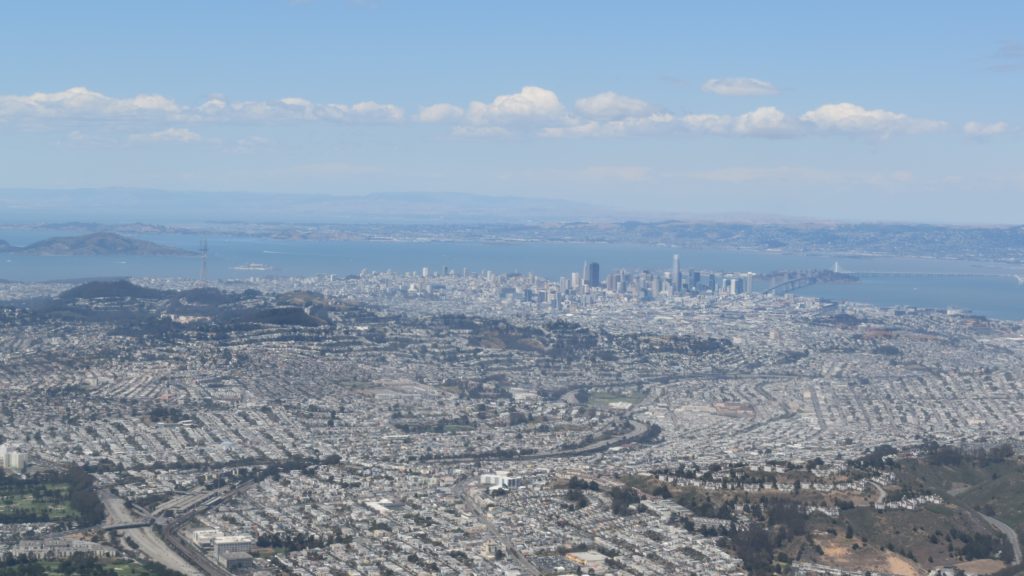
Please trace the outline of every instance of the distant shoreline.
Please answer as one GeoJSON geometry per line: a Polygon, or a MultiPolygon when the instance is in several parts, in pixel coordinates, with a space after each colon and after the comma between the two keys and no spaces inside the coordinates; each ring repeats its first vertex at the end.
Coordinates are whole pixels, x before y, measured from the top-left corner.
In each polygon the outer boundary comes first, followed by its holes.
{"type": "Polygon", "coordinates": [[[376,223],[340,224],[241,223],[166,225],[139,223],[108,225],[85,222],[54,223],[26,225],[0,225],[0,239],[28,243],[55,234],[109,233],[164,242],[194,252],[200,239],[218,237],[235,241],[248,240],[273,242],[301,240],[327,242],[423,243],[509,245],[556,243],[576,245],[640,245],[670,249],[754,252],[762,254],[849,259],[897,257],[929,261],[942,260],[1024,267],[1024,233],[1021,227],[909,225],[895,224],[751,224],[666,221],[652,222],[525,224],[386,224],[376,223]],[[193,239],[195,245],[186,245],[182,240],[193,239]]]}

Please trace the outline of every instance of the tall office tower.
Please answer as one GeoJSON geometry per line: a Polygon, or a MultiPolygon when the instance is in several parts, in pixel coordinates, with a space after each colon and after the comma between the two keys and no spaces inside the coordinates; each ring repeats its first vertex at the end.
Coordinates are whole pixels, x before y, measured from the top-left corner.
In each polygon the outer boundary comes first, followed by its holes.
{"type": "Polygon", "coordinates": [[[624,271],[620,271],[616,288],[616,292],[622,294],[626,294],[629,287],[632,282],[632,278],[630,274],[629,274],[624,271]]]}
{"type": "Polygon", "coordinates": [[[682,276],[680,266],[680,258],[678,254],[674,254],[673,259],[672,284],[674,294],[682,294],[682,276]]]}
{"type": "Polygon", "coordinates": [[[421,274],[423,278],[428,278],[430,273],[429,268],[425,266],[426,267],[422,267],[421,274]]]}
{"type": "Polygon", "coordinates": [[[579,272],[573,272],[571,275],[571,288],[576,289],[581,288],[581,278],[579,272]]]}
{"type": "Polygon", "coordinates": [[[594,287],[600,286],[600,271],[599,264],[595,262],[591,262],[585,266],[584,275],[584,282],[587,286],[594,287]]]}
{"type": "Polygon", "coordinates": [[[729,276],[723,280],[723,292],[730,295],[739,295],[745,293],[747,289],[745,279],[744,277],[729,276]]]}

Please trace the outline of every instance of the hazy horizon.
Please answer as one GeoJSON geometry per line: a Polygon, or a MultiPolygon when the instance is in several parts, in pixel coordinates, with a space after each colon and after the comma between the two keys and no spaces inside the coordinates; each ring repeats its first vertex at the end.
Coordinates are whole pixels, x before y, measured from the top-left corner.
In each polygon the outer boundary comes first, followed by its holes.
{"type": "Polygon", "coordinates": [[[809,3],[723,7],[653,3],[639,7],[576,3],[469,6],[456,2],[323,1],[184,3],[165,6],[121,2],[104,11],[89,5],[43,2],[6,6],[0,25],[0,50],[11,55],[0,92],[0,189],[140,188],[354,196],[410,191],[569,201],[633,213],[710,215],[749,214],[798,219],[1003,224],[1024,210],[1024,174],[1019,165],[1023,120],[1018,102],[1024,83],[1024,42],[1018,26],[1024,7],[1010,1],[973,6],[867,2],[854,9],[809,3]]]}
{"type": "Polygon", "coordinates": [[[819,217],[767,212],[712,212],[660,211],[638,208],[622,209],[595,201],[434,191],[428,192],[407,191],[354,194],[331,193],[173,190],[146,188],[107,187],[103,188],[0,188],[8,203],[0,217],[0,226],[41,226],[73,223],[108,225],[142,224],[175,225],[226,222],[299,225],[310,224],[472,224],[525,224],[656,222],[735,223],[754,225],[846,225],[869,224],[998,228],[1022,226],[1021,220],[988,221],[894,218],[819,217]],[[258,205],[237,203],[248,199],[264,201],[258,205]]]}

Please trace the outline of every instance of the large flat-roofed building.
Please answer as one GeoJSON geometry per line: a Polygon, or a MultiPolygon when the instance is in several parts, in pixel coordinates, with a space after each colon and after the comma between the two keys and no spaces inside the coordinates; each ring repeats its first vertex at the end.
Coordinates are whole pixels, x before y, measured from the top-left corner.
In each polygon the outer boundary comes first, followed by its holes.
{"type": "Polygon", "coordinates": [[[480,478],[480,483],[488,486],[494,488],[508,489],[517,488],[522,485],[522,481],[521,477],[511,475],[509,471],[497,471],[492,474],[483,474],[480,478]]]}
{"type": "Polygon", "coordinates": [[[233,535],[214,538],[213,542],[214,554],[217,558],[221,558],[225,554],[231,552],[250,552],[254,548],[255,542],[251,536],[243,534],[241,535],[233,535]]]}
{"type": "Polygon", "coordinates": [[[211,546],[216,538],[223,537],[223,533],[219,530],[215,529],[198,529],[192,532],[192,542],[197,546],[211,546]]]}
{"type": "Polygon", "coordinates": [[[582,551],[567,554],[565,558],[582,567],[600,570],[604,569],[607,556],[595,551],[582,551]]]}
{"type": "Polygon", "coordinates": [[[231,572],[237,572],[250,570],[253,566],[253,558],[248,552],[226,552],[217,559],[225,569],[231,572]]]}

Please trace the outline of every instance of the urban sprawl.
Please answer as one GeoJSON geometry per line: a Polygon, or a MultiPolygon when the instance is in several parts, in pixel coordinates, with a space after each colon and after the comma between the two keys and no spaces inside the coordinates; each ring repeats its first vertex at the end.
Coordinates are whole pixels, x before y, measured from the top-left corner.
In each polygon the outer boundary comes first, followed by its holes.
{"type": "MultiPolygon", "coordinates": [[[[1018,444],[1024,431],[1024,324],[944,311],[829,302],[785,292],[807,278],[845,281],[839,272],[756,274],[684,270],[677,258],[668,271],[617,271],[603,275],[595,262],[555,282],[532,275],[443,269],[297,278],[265,276],[205,283],[187,279],[135,278],[128,282],[0,284],[0,464],[8,481],[81,469],[90,475],[104,514],[99,526],[85,526],[81,517],[25,517],[0,523],[0,554],[38,558],[144,558],[185,574],[745,574],[751,566],[735,535],[760,524],[771,497],[801,493],[798,514],[830,522],[851,506],[883,516],[943,504],[941,495],[899,492],[892,473],[878,467],[852,472],[850,463],[892,446],[892,453],[932,445],[984,448],[1018,444]],[[732,500],[707,507],[702,495],[725,492],[732,500]]],[[[810,531],[787,569],[800,574],[863,574],[830,561],[830,541],[843,539],[841,522],[833,533],[810,531]]],[[[917,568],[939,571],[964,559],[917,558],[917,568]]],[[[893,574],[908,554],[882,550],[893,574]]],[[[0,519],[22,509],[0,498],[0,519]]]]}

